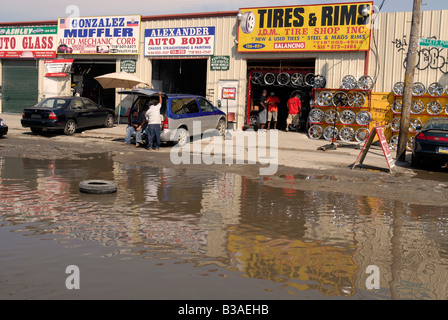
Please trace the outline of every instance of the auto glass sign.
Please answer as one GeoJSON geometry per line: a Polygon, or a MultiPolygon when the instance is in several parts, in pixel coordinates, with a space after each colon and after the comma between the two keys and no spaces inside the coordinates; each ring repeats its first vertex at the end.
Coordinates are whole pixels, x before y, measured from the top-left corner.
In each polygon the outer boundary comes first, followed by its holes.
{"type": "Polygon", "coordinates": [[[138,54],[141,15],[132,15],[130,16],[114,16],[96,17],[58,18],[58,31],[57,54],[138,54]]]}
{"type": "Polygon", "coordinates": [[[373,2],[363,2],[359,3],[351,3],[320,5],[310,5],[283,7],[257,8],[240,9],[242,16],[238,30],[238,52],[277,52],[322,51],[368,51],[370,47],[370,41],[371,21],[370,16],[373,6],[373,2]],[[368,16],[361,15],[366,7],[368,16]]]}
{"type": "Polygon", "coordinates": [[[214,53],[215,31],[215,27],[186,27],[184,28],[171,28],[149,29],[145,29],[145,56],[212,56],[214,53]]]}
{"type": "Polygon", "coordinates": [[[22,27],[0,28],[0,58],[52,58],[56,57],[57,28],[55,27],[22,27]]]}

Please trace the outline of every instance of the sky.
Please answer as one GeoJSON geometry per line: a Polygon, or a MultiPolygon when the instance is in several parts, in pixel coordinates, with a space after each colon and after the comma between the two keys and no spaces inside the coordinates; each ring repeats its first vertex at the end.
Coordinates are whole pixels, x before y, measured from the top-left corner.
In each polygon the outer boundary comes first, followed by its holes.
{"type": "MultiPolygon", "coordinates": [[[[51,20],[55,20],[75,14],[83,16],[125,15],[138,14],[145,16],[170,14],[193,13],[227,11],[235,11],[241,8],[302,5],[313,4],[342,3],[353,2],[362,2],[359,0],[347,0],[343,1],[329,0],[286,0],[282,1],[262,0],[166,0],[159,1],[151,0],[39,0],[16,0],[14,1],[8,1],[8,6],[2,6],[0,13],[0,22],[40,21],[51,20]]],[[[381,12],[395,12],[412,11],[413,4],[413,0],[385,0],[381,12]]],[[[422,10],[448,10],[448,0],[423,0],[422,10]]],[[[373,3],[379,7],[384,0],[377,0],[373,3]]]]}

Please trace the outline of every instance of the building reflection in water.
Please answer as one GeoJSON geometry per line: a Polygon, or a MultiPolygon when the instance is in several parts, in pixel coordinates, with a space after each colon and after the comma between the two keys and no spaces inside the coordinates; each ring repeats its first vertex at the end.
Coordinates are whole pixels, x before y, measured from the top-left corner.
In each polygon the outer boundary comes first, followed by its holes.
{"type": "MultiPolygon", "coordinates": [[[[63,241],[78,239],[95,241],[111,248],[110,254],[122,254],[147,259],[174,259],[199,266],[216,265],[249,278],[260,279],[279,284],[279,288],[293,295],[312,290],[326,297],[366,295],[366,267],[376,265],[380,270],[381,297],[403,299],[445,299],[447,295],[448,238],[446,233],[448,219],[444,216],[445,208],[415,206],[373,197],[363,197],[339,193],[300,191],[293,187],[279,188],[268,187],[262,180],[251,179],[232,173],[147,167],[116,163],[106,154],[86,156],[75,160],[39,160],[7,158],[0,159],[0,221],[3,226],[17,226],[16,231],[29,235],[52,234],[63,235],[63,241]],[[85,195],[78,192],[79,181],[93,178],[113,180],[118,184],[118,193],[113,195],[85,195]]],[[[299,177],[285,176],[286,181],[294,182],[299,177]]]]}

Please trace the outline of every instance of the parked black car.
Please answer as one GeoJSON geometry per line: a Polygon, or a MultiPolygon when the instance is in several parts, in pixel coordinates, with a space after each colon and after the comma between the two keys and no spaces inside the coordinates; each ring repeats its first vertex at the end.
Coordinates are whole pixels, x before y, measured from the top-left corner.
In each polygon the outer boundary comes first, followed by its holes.
{"type": "Polygon", "coordinates": [[[448,118],[433,118],[428,120],[422,128],[417,128],[418,132],[415,137],[414,145],[412,153],[411,163],[413,166],[417,166],[421,165],[423,161],[428,160],[428,163],[439,165],[445,165],[448,161],[448,118]]]}
{"type": "Polygon", "coordinates": [[[1,137],[7,134],[8,130],[8,126],[6,124],[3,119],[0,118],[0,137],[1,137]]]}
{"type": "Polygon", "coordinates": [[[83,128],[99,126],[112,127],[115,119],[115,111],[109,108],[103,107],[84,97],[62,96],[60,97],[53,97],[45,99],[33,107],[24,109],[22,115],[21,123],[23,127],[30,127],[32,132],[38,134],[43,131],[56,130],[63,130],[66,135],[73,135],[78,128],[83,128]]]}

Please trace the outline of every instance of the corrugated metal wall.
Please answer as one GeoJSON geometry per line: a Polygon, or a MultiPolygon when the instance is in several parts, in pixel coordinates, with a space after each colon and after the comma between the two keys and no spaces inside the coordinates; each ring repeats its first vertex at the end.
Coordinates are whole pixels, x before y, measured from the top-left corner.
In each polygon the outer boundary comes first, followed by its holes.
{"type": "MultiPolygon", "coordinates": [[[[409,47],[412,16],[412,12],[386,13],[379,14],[374,26],[372,37],[369,64],[369,73],[372,77],[376,75],[377,81],[373,91],[380,92],[391,92],[394,84],[400,81],[404,81],[405,67],[405,60],[409,47]]],[[[421,82],[427,87],[434,82],[438,82],[444,86],[448,86],[448,49],[432,48],[419,46],[417,49],[418,53],[418,63],[415,75],[415,82],[421,82]]],[[[430,38],[444,40],[448,40],[448,10],[443,10],[439,11],[423,11],[420,38],[430,38]]]]}

